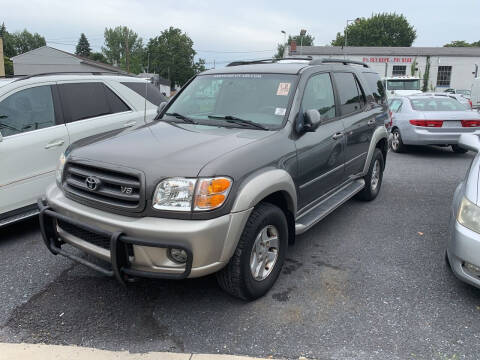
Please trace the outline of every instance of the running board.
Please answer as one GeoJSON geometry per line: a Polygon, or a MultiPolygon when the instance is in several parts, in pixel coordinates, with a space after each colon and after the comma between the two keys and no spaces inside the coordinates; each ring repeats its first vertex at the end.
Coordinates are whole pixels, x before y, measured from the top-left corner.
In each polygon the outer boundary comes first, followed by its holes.
{"type": "Polygon", "coordinates": [[[38,208],[35,208],[22,213],[17,214],[0,220],[0,227],[16,222],[22,220],[35,216],[39,214],[39,212],[38,208]]]}
{"type": "Polygon", "coordinates": [[[295,230],[297,236],[305,232],[340,206],[350,199],[364,188],[365,184],[364,179],[357,179],[347,184],[311,209],[296,219],[295,230]]]}

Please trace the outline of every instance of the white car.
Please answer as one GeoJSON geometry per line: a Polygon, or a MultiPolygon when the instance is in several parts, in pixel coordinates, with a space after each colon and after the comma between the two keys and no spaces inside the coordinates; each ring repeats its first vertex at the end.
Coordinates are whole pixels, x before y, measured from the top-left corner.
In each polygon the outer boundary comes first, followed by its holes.
{"type": "Polygon", "coordinates": [[[417,94],[421,94],[422,92],[420,89],[420,78],[416,77],[406,76],[396,76],[394,77],[389,77],[383,78],[383,82],[385,90],[387,97],[403,96],[407,96],[417,94]]]}
{"type": "Polygon", "coordinates": [[[55,172],[59,157],[69,145],[78,140],[93,135],[110,131],[136,127],[152,120],[156,115],[158,104],[167,100],[159,91],[145,79],[113,74],[106,75],[99,74],[39,75],[0,80],[0,226],[38,214],[36,202],[49,184],[55,181],[55,172]]]}

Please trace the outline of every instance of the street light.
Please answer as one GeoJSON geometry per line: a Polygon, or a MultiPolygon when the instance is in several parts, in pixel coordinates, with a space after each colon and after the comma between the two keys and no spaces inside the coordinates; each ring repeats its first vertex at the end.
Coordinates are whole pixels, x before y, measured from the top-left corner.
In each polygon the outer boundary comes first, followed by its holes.
{"type": "Polygon", "coordinates": [[[350,19],[352,20],[347,19],[345,31],[345,45],[343,46],[347,47],[348,42],[347,41],[348,32],[347,29],[350,22],[357,22],[361,19],[359,18],[355,18],[357,19],[350,19]]]}
{"type": "Polygon", "coordinates": [[[303,50],[303,36],[305,36],[305,35],[307,31],[308,30],[302,29],[301,28],[300,35],[301,39],[300,50],[300,54],[302,54],[303,50]]]}

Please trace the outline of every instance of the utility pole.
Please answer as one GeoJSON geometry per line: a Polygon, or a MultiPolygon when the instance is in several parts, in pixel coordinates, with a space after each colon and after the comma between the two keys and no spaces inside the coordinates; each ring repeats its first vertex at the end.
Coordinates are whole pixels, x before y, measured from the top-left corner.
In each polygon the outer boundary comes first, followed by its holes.
{"type": "Polygon", "coordinates": [[[4,56],[3,53],[3,39],[4,38],[0,37],[0,77],[5,77],[4,56]]]}
{"type": "Polygon", "coordinates": [[[216,66],[215,62],[215,58],[213,61],[213,66],[214,70],[216,67],[214,66],[216,66]]]}

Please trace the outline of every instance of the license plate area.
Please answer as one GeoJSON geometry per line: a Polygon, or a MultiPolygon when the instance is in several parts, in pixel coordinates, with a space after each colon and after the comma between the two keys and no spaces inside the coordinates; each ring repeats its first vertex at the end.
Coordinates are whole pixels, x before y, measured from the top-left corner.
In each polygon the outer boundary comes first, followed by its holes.
{"type": "Polygon", "coordinates": [[[462,128],[461,121],[457,120],[445,120],[442,127],[445,128],[462,128]]]}

